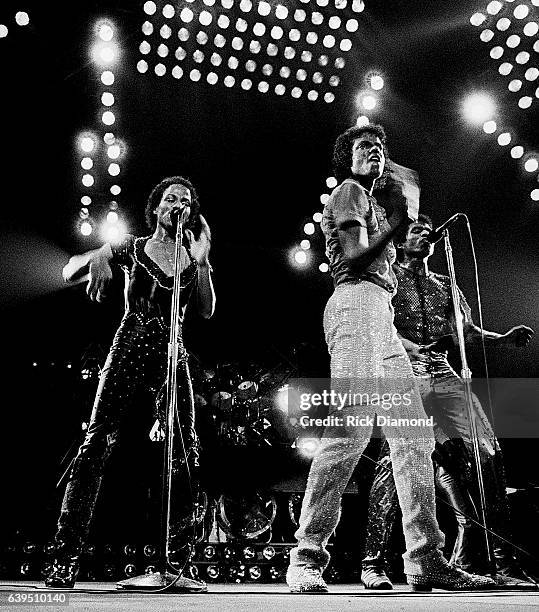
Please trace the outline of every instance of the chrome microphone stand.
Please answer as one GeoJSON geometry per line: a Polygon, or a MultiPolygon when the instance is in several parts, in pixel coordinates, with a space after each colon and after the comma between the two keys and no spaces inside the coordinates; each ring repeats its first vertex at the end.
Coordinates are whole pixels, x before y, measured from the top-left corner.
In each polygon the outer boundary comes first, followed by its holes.
{"type": "Polygon", "coordinates": [[[170,528],[174,430],[174,422],[178,407],[178,394],[177,375],[180,353],[183,349],[183,345],[180,341],[181,337],[180,307],[181,287],[181,256],[183,237],[183,223],[181,214],[177,221],[174,263],[174,279],[172,299],[167,365],[165,442],[163,460],[161,516],[161,530],[160,534],[161,548],[160,568],[157,572],[136,577],[118,582],[118,587],[123,589],[140,590],[157,590],[175,586],[182,587],[182,577],[169,571],[172,566],[170,562],[170,528]]]}
{"type": "Polygon", "coordinates": [[[470,428],[470,432],[476,469],[480,499],[481,519],[483,526],[488,558],[493,574],[497,573],[491,540],[487,524],[486,498],[480,456],[480,452],[476,422],[476,417],[473,407],[471,372],[467,360],[465,344],[462,313],[460,307],[460,298],[457,286],[452,249],[449,238],[449,232],[446,228],[443,233],[445,250],[450,281],[452,298],[461,364],[461,376],[464,386],[465,398],[470,428]]]}

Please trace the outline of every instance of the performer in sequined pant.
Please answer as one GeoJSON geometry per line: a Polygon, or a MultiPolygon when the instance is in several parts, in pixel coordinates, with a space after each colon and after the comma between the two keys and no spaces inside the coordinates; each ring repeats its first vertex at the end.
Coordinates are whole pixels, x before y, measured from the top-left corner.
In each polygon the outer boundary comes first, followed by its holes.
{"type": "MultiPolygon", "coordinates": [[[[401,244],[402,261],[394,266],[399,286],[392,303],[395,309],[395,325],[410,358],[426,411],[434,419],[436,443],[435,462],[436,483],[440,492],[454,507],[458,530],[451,560],[452,564],[468,571],[486,568],[485,555],[477,554],[484,549],[484,538],[470,518],[480,519],[473,498],[477,498],[473,487],[474,475],[470,465],[473,454],[469,420],[463,383],[447,361],[447,351],[454,343],[454,312],[449,277],[429,271],[428,262],[434,247],[426,238],[433,228],[431,220],[424,215],[419,215],[418,222],[410,225],[401,244]]],[[[367,588],[392,588],[385,571],[386,553],[397,502],[392,474],[388,446],[384,443],[370,493],[369,514],[362,579],[367,588]]],[[[487,504],[488,527],[510,540],[509,513],[502,453],[497,439],[477,397],[473,393],[473,404],[487,504]]],[[[508,544],[498,538],[492,538],[497,571],[497,582],[504,587],[534,587],[519,567],[508,544]]],[[[483,330],[485,341],[491,345],[510,347],[526,346],[534,332],[528,327],[520,325],[503,334],[483,330]]],[[[466,342],[472,344],[481,341],[482,330],[473,324],[470,306],[459,289],[459,297],[466,342]]]]}
{"type": "MultiPolygon", "coordinates": [[[[404,556],[405,570],[412,588],[429,590],[434,586],[453,589],[486,587],[494,583],[489,580],[450,568],[440,552],[443,541],[435,516],[433,474],[430,456],[434,447],[433,433],[423,409],[409,360],[393,325],[392,297],[396,289],[396,279],[391,267],[396,256],[392,240],[397,231],[418,215],[413,201],[404,197],[395,197],[390,218],[372,196],[373,183],[381,177],[385,164],[385,135],[382,127],[369,125],[349,129],[337,139],[334,154],[335,175],[341,182],[334,190],[324,208],[322,224],[335,289],[324,312],[324,330],[331,358],[332,388],[375,397],[376,392],[396,399],[385,415],[384,408],[362,400],[346,406],[337,412],[348,424],[347,417],[386,416],[410,420],[421,425],[407,427],[397,420],[383,427],[390,446],[395,480],[402,512],[407,551],[404,556]]],[[[287,581],[292,592],[326,592],[327,587],[321,575],[330,560],[326,545],[338,522],[341,496],[372,432],[372,425],[336,425],[325,430],[310,470],[296,537],[299,545],[291,551],[287,581]]]]}
{"type": "MultiPolygon", "coordinates": [[[[208,257],[210,246],[210,233],[208,225],[200,214],[198,198],[192,184],[184,177],[169,177],[158,184],[151,193],[146,208],[146,216],[149,227],[154,228],[154,235],[140,238],[129,235],[118,245],[105,244],[102,248],[72,258],[63,271],[67,282],[88,271],[89,275],[88,292],[90,299],[103,300],[112,273],[111,265],[121,266],[129,272],[126,312],[118,329],[102,372],[87,433],[72,466],[61,509],[56,536],[57,555],[52,573],[46,580],[47,587],[73,588],[78,571],[81,549],[87,537],[106,461],[117,445],[124,425],[134,410],[146,407],[158,417],[150,435],[154,439],[162,439],[163,405],[162,389],[166,386],[167,358],[174,265],[176,226],[179,218],[184,223],[185,245],[181,253],[181,319],[191,294],[195,294],[200,312],[206,318],[212,315],[215,301],[208,257]]],[[[197,461],[193,398],[185,349],[181,346],[178,372],[180,419],[188,459],[193,466],[197,461]]],[[[173,527],[179,527],[185,517],[175,516],[173,511],[171,519],[176,540],[181,537],[173,527]]],[[[201,584],[183,578],[183,586],[194,591],[202,590],[201,584]]],[[[172,463],[177,469],[179,459],[172,463]]]]}

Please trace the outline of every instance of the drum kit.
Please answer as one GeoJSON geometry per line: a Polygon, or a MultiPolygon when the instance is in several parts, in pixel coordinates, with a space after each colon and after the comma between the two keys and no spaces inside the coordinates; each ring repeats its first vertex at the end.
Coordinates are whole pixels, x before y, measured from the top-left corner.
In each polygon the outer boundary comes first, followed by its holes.
{"type": "MultiPolygon", "coordinates": [[[[275,401],[278,390],[296,373],[296,369],[287,363],[266,369],[257,368],[252,365],[243,366],[236,363],[226,363],[214,368],[203,368],[197,362],[190,365],[198,424],[208,424],[212,431],[201,435],[204,448],[204,436],[218,446],[210,450],[224,461],[222,453],[227,451],[254,452],[281,445],[290,446],[294,439],[287,439],[286,431],[278,425],[283,420],[275,401]]],[[[277,511],[277,501],[271,493],[260,490],[222,491],[207,504],[205,537],[209,535],[207,529],[217,529],[224,534],[225,540],[269,541],[271,537],[271,527],[277,511]],[[208,513],[213,515],[212,526],[208,522],[208,513]]]]}

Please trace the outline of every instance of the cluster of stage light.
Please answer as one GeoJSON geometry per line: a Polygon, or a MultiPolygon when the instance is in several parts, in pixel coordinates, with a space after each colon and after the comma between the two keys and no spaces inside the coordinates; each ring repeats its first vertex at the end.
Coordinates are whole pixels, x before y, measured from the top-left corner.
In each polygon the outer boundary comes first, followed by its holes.
{"type": "MultiPolygon", "coordinates": [[[[481,28],[480,39],[485,43],[492,45],[489,56],[498,63],[498,73],[508,79],[508,90],[518,96],[518,107],[523,110],[529,109],[539,99],[539,22],[537,11],[539,0],[530,0],[522,2],[492,0],[487,6],[485,13],[474,13],[470,20],[471,24],[481,28]]],[[[471,120],[482,124],[485,134],[496,134],[498,145],[509,148],[512,159],[523,159],[523,169],[530,174],[537,173],[539,166],[539,157],[534,151],[526,151],[524,146],[515,142],[516,138],[514,132],[499,125],[494,118],[495,110],[495,103],[486,96],[476,95],[467,101],[465,111],[471,120]]],[[[535,201],[539,201],[539,189],[535,188],[531,192],[531,198],[535,201]]]]}
{"type": "MultiPolygon", "coordinates": [[[[267,544],[253,543],[207,543],[199,543],[191,557],[188,573],[196,575],[209,582],[283,582],[292,544],[272,543],[267,544]]],[[[97,546],[91,543],[84,546],[81,556],[79,579],[90,581],[114,581],[132,577],[143,573],[150,574],[158,571],[158,548],[153,544],[137,545],[133,543],[122,545],[106,544],[97,546]]],[[[34,580],[43,579],[50,574],[56,550],[54,542],[41,543],[30,541],[21,544],[9,544],[3,548],[0,560],[0,576],[4,579],[19,579],[34,580]]]]}
{"type": "Polygon", "coordinates": [[[116,76],[112,69],[120,56],[120,49],[116,39],[115,25],[108,21],[99,21],[95,27],[95,41],[91,49],[91,58],[99,70],[100,96],[101,106],[99,113],[100,130],[81,134],[79,140],[81,175],[80,179],[85,192],[81,199],[81,205],[79,225],[80,232],[86,237],[94,232],[95,221],[89,210],[93,201],[90,194],[97,194],[101,200],[105,199],[108,203],[106,216],[101,225],[101,239],[107,242],[117,242],[125,233],[126,229],[118,214],[118,204],[115,198],[122,192],[118,177],[121,172],[120,162],[126,154],[125,143],[112,131],[117,123],[115,87],[116,76]],[[101,171],[96,175],[96,169],[104,164],[105,171],[101,171]],[[114,199],[110,200],[109,193],[114,199]]]}
{"type": "Polygon", "coordinates": [[[335,92],[342,79],[342,71],[346,63],[345,55],[353,48],[352,38],[359,28],[357,14],[364,10],[364,0],[303,0],[292,3],[285,0],[277,2],[242,0],[184,0],[174,5],[164,2],[145,2],[143,6],[146,17],[141,30],[145,37],[138,47],[143,58],[138,61],[137,68],[140,73],[150,72],[150,56],[154,58],[153,71],[158,77],[170,73],[175,79],[188,78],[195,82],[204,81],[211,85],[221,84],[228,88],[237,86],[246,91],[251,90],[296,98],[304,97],[311,101],[320,100],[330,103],[335,100],[335,92]]]}
{"type": "MultiPolygon", "coordinates": [[[[15,16],[15,25],[23,27],[29,25],[30,22],[30,18],[28,13],[24,11],[18,11],[15,16]]],[[[0,26],[0,39],[8,38],[9,33],[9,27],[2,23],[0,26]]]]}

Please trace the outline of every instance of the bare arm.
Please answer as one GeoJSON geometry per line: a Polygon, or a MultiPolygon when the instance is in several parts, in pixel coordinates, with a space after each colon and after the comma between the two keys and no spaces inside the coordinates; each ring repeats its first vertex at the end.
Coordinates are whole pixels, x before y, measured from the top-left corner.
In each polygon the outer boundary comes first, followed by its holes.
{"type": "Polygon", "coordinates": [[[472,344],[480,344],[482,335],[485,339],[486,343],[512,347],[522,347],[527,345],[530,341],[534,333],[532,329],[523,325],[516,326],[512,328],[504,334],[502,334],[482,329],[472,323],[468,322],[464,324],[464,330],[466,342],[472,344]]]}
{"type": "Polygon", "coordinates": [[[90,298],[95,301],[101,302],[105,296],[105,290],[108,283],[112,277],[112,271],[110,265],[110,261],[113,255],[110,244],[106,243],[101,247],[76,256],[71,257],[68,263],[63,269],[63,277],[66,282],[74,282],[82,275],[89,273],[89,279],[86,291],[90,298]]]}

